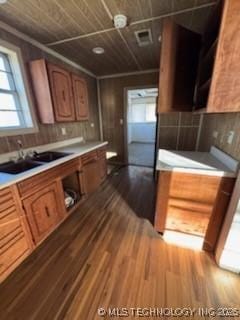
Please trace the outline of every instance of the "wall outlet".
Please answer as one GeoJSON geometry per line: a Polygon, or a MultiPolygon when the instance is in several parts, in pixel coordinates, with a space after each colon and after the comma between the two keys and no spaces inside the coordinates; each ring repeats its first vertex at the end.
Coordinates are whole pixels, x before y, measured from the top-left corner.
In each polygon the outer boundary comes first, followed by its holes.
{"type": "Polygon", "coordinates": [[[66,135],[67,134],[66,129],[65,127],[62,127],[61,130],[62,135],[66,135]]]}
{"type": "Polygon", "coordinates": [[[90,125],[93,129],[95,125],[94,124],[94,123],[91,123],[90,125]]]}
{"type": "Polygon", "coordinates": [[[227,142],[228,144],[232,144],[233,140],[235,134],[234,131],[229,131],[228,133],[227,142]]]}
{"type": "Polygon", "coordinates": [[[214,130],[212,135],[213,137],[213,138],[217,139],[218,135],[218,131],[214,130]]]}

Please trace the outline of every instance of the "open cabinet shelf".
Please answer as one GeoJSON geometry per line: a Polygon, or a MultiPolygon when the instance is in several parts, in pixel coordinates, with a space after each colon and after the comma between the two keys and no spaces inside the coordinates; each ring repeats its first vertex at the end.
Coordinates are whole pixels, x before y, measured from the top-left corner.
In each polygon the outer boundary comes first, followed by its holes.
{"type": "Polygon", "coordinates": [[[82,194],[80,182],[79,177],[79,173],[76,171],[66,177],[62,180],[63,189],[64,189],[66,212],[70,213],[76,209],[80,203],[82,199],[82,194]]]}

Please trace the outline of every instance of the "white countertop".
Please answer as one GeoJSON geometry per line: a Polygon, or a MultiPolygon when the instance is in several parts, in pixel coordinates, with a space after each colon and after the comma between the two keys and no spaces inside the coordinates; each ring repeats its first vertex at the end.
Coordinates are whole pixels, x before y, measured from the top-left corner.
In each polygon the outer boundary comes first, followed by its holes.
{"type": "Polygon", "coordinates": [[[45,163],[37,167],[19,174],[13,174],[15,175],[0,172],[0,189],[4,188],[10,185],[21,181],[35,175],[45,171],[58,165],[73,159],[98,148],[107,145],[107,142],[99,142],[101,141],[93,142],[76,142],[77,140],[69,140],[70,143],[67,145],[65,140],[62,147],[61,143],[51,144],[52,149],[48,149],[50,145],[42,146],[40,148],[36,147],[35,150],[47,151],[47,150],[63,152],[69,153],[69,155],[49,163],[45,163]],[[69,144],[74,141],[75,143],[69,144]],[[56,146],[56,148],[53,147],[56,146]]]}
{"type": "Polygon", "coordinates": [[[228,155],[220,150],[214,147],[212,147],[210,152],[199,152],[177,151],[172,151],[163,149],[159,149],[157,162],[156,169],[160,171],[169,171],[198,174],[219,176],[236,177],[238,169],[238,162],[228,155]]]}

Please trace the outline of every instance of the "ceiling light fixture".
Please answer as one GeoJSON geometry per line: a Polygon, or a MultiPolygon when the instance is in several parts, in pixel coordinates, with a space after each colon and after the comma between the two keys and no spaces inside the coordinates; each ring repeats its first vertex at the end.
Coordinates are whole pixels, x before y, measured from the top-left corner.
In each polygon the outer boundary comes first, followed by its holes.
{"type": "Polygon", "coordinates": [[[96,47],[91,50],[96,54],[102,54],[106,51],[101,47],[96,47]]]}
{"type": "Polygon", "coordinates": [[[127,26],[127,18],[126,16],[122,14],[117,14],[119,15],[115,15],[113,19],[113,21],[115,28],[119,29],[123,28],[127,26]]]}
{"type": "Polygon", "coordinates": [[[7,0],[0,0],[0,4],[3,4],[7,2],[7,0]]]}

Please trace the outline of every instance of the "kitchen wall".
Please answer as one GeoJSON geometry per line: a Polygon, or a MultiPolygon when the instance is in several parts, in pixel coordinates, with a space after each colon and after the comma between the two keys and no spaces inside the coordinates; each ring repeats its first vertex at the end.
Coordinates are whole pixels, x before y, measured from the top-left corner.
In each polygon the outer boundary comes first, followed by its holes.
{"type": "Polygon", "coordinates": [[[174,150],[195,151],[198,145],[198,140],[200,132],[200,114],[193,114],[189,112],[184,112],[182,113],[177,113],[159,114],[159,127],[158,132],[159,144],[159,148],[174,150]]]}
{"type": "Polygon", "coordinates": [[[209,151],[211,145],[214,145],[227,153],[236,159],[240,161],[240,113],[224,113],[222,114],[207,114],[203,116],[203,121],[200,139],[199,151],[209,151]],[[228,144],[227,142],[229,131],[233,131],[235,132],[232,144],[228,144]],[[213,135],[214,131],[218,132],[217,138],[214,138],[213,135]]]}
{"type": "MultiPolygon", "coordinates": [[[[64,123],[52,125],[43,125],[39,124],[39,132],[34,134],[30,134],[18,136],[0,137],[0,153],[4,153],[16,150],[16,140],[21,139],[23,142],[24,147],[30,147],[59,141],[76,137],[82,136],[87,140],[99,140],[99,122],[97,96],[97,86],[96,79],[61,61],[53,56],[48,54],[36,47],[20,39],[5,31],[0,29],[0,38],[13,44],[21,48],[24,61],[25,62],[27,71],[28,71],[28,62],[35,59],[44,58],[53,63],[55,63],[85,78],[88,86],[89,96],[90,120],[88,121],[80,122],[64,123]],[[66,127],[66,135],[61,135],[61,128],[66,127]],[[91,126],[92,123],[94,127],[91,126]]],[[[29,80],[31,85],[30,77],[28,73],[29,80]]],[[[36,102],[35,104],[35,112],[36,110],[36,102]]],[[[33,92],[32,94],[34,98],[33,92]]]]}
{"type": "Polygon", "coordinates": [[[128,143],[134,142],[153,143],[155,142],[156,130],[156,122],[132,122],[128,123],[128,143]]]}
{"type": "MultiPolygon", "coordinates": [[[[120,123],[120,119],[124,119],[124,88],[128,87],[147,86],[151,85],[158,86],[158,73],[152,73],[148,74],[137,75],[115,78],[109,78],[100,80],[101,99],[103,122],[103,132],[105,140],[109,141],[108,151],[116,152],[117,156],[111,159],[113,161],[120,162],[124,162],[124,127],[120,123]]],[[[159,121],[160,124],[158,132],[159,142],[159,147],[174,150],[180,150],[193,151],[197,148],[200,126],[200,114],[184,113],[172,113],[170,114],[161,114],[159,121]]]]}
{"type": "Polygon", "coordinates": [[[158,78],[159,76],[157,72],[144,74],[127,76],[115,78],[106,78],[100,80],[100,91],[102,111],[103,129],[104,140],[106,140],[109,142],[108,149],[109,151],[117,153],[117,156],[112,159],[113,161],[118,162],[124,162],[124,126],[120,123],[120,119],[124,119],[124,88],[130,87],[153,86],[153,87],[158,86],[158,78]]]}

